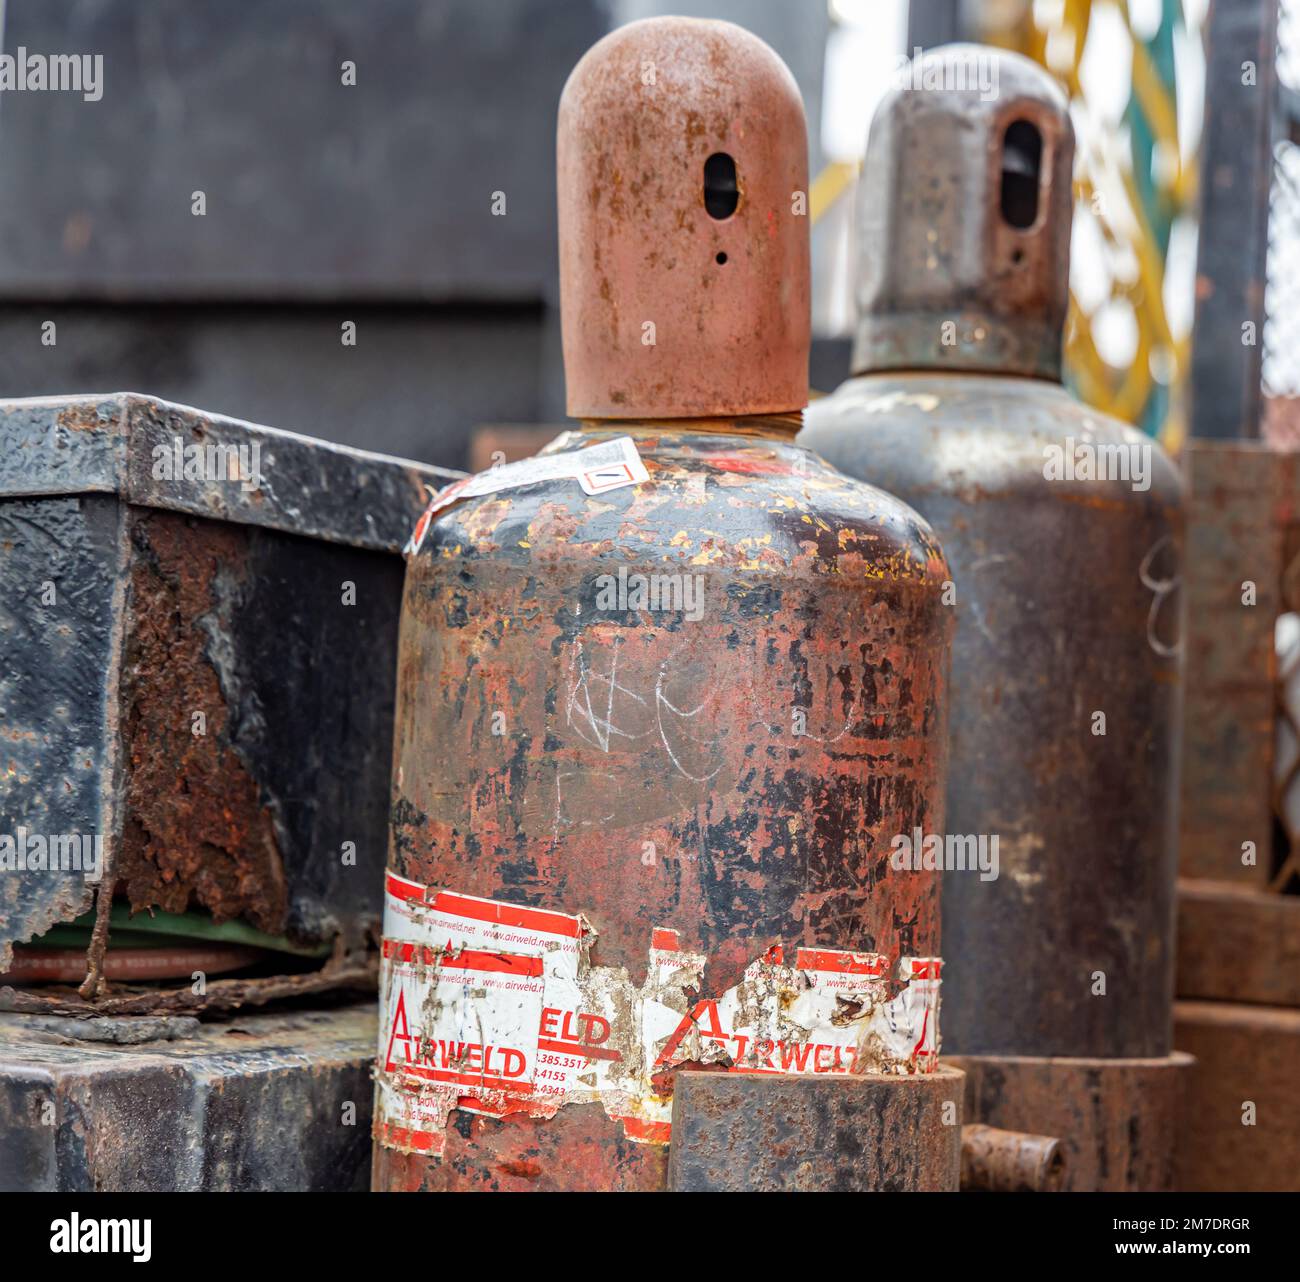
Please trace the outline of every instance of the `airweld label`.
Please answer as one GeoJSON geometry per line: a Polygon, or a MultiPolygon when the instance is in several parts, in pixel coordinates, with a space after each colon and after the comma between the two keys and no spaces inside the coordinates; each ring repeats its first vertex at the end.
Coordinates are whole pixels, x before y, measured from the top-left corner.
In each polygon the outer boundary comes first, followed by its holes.
{"type": "Polygon", "coordinates": [[[652,931],[646,982],[637,989],[623,968],[591,966],[587,957],[597,935],[583,917],[427,887],[389,873],[387,879],[381,969],[377,1138],[401,1151],[441,1152],[448,1116],[454,1108],[498,1117],[520,1112],[547,1118],[569,1103],[600,1102],[637,1142],[666,1143],[670,1140],[671,1069],[682,1064],[717,1065],[735,1072],[801,1074],[910,1073],[932,1071],[938,1055],[939,958],[901,958],[896,971],[901,989],[890,998],[890,961],[881,954],[800,947],[791,966],[778,946],[750,964],[739,983],[717,997],[699,995],[707,957],[681,949],[677,930],[661,927],[652,931]]]}

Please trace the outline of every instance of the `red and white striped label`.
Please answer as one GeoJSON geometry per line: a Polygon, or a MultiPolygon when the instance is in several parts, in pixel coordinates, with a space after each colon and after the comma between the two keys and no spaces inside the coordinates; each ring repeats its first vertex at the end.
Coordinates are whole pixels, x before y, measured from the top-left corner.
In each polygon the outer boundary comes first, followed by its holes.
{"type": "Polygon", "coordinates": [[[665,1071],[680,1063],[727,1065],[733,1072],[805,1074],[930,1071],[937,1055],[939,959],[903,959],[898,969],[903,989],[890,1000],[887,958],[874,953],[800,948],[791,967],[776,947],[750,965],[740,983],[716,998],[699,998],[705,956],[681,950],[677,931],[659,927],[652,932],[647,980],[636,989],[621,969],[589,966],[588,954],[596,934],[582,917],[424,886],[389,873],[382,954],[377,1134],[381,1142],[406,1151],[440,1152],[447,1119],[453,1108],[499,1116],[520,1112],[547,1117],[569,1103],[600,1101],[634,1141],[667,1143],[672,1098],[661,1094],[665,1071]]]}

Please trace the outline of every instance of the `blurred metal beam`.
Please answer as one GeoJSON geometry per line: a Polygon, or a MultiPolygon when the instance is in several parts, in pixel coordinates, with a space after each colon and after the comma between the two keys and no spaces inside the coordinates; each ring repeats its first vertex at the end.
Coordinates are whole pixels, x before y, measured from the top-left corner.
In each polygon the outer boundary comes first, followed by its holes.
{"type": "Polygon", "coordinates": [[[959,14],[960,0],[910,0],[908,17],[908,50],[927,49],[961,39],[962,33],[959,14]]]}
{"type": "Polygon", "coordinates": [[[101,0],[73,5],[8,0],[5,32],[10,50],[103,57],[96,101],[78,92],[4,93],[0,129],[0,301],[309,302],[536,303],[545,298],[555,259],[554,129],[560,91],[573,64],[610,26],[604,0],[386,0],[232,5],[226,0],[101,0]],[[194,192],[205,193],[205,212],[196,217],[194,192]]]}
{"type": "Polygon", "coordinates": [[[1195,309],[1189,389],[1191,436],[1208,438],[1254,437],[1260,434],[1261,376],[1269,205],[1273,174],[1272,144],[1278,117],[1276,62],[1277,0],[1211,0],[1204,33],[1206,94],[1201,153],[1201,196],[1195,309]]]}

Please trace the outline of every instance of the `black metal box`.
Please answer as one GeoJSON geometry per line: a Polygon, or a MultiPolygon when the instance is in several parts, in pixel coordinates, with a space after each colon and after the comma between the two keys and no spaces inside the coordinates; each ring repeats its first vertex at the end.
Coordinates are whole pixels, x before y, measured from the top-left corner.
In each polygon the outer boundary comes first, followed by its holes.
{"type": "Polygon", "coordinates": [[[386,838],[397,632],[403,571],[399,552],[425,502],[424,486],[446,480],[433,469],[224,418],[134,394],[0,401],[0,972],[7,968],[11,947],[89,909],[96,879],[108,878],[135,908],[200,909],[303,944],[359,946],[380,912],[386,838]]]}

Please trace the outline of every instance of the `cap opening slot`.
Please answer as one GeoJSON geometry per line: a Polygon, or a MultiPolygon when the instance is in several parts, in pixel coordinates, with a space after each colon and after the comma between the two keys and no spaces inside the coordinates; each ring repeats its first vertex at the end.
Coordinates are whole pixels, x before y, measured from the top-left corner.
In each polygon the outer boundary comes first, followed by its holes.
{"type": "Polygon", "coordinates": [[[1008,126],[1003,140],[1001,178],[1001,214],[1010,226],[1022,230],[1032,227],[1038,218],[1042,148],[1042,138],[1037,126],[1026,120],[1015,120],[1008,126]]]}
{"type": "Polygon", "coordinates": [[[714,153],[707,158],[704,167],[704,202],[707,213],[715,220],[723,220],[730,217],[738,207],[739,195],[735,162],[728,153],[714,153]]]}

